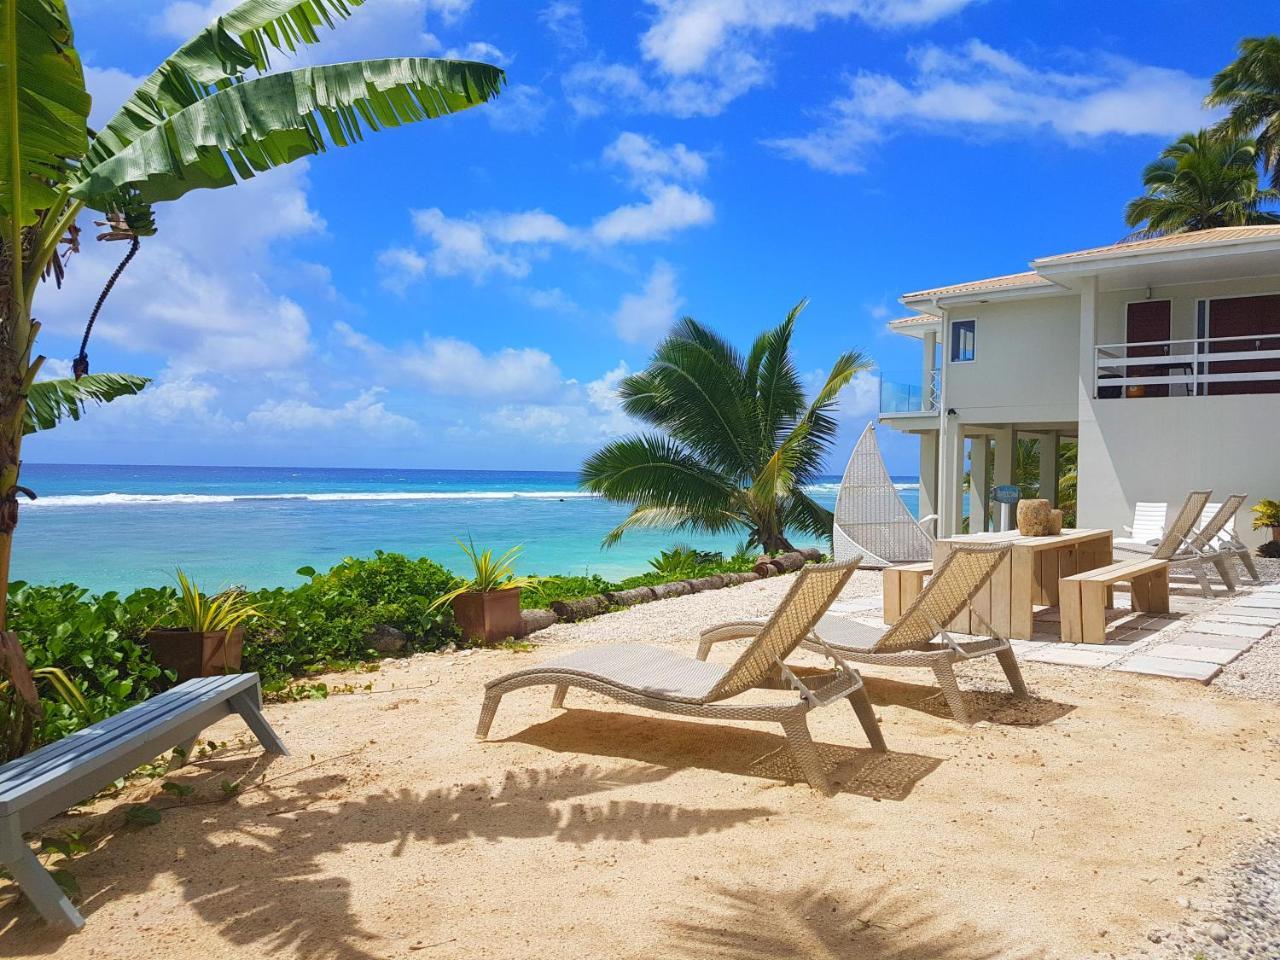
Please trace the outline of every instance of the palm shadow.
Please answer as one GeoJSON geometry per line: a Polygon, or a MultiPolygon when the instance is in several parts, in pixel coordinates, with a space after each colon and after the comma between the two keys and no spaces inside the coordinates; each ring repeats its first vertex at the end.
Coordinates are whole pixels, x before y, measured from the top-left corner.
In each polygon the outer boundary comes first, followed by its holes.
{"type": "MultiPolygon", "coordinates": [[[[984,690],[969,688],[962,692],[972,722],[985,721],[994,725],[1025,727],[1043,726],[1060,719],[1076,709],[1075,705],[1036,696],[1020,697],[1007,690],[984,690]]],[[[950,709],[939,687],[864,675],[864,685],[874,706],[897,706],[945,719],[953,719],[950,709]]]]}
{"type": "MultiPolygon", "coordinates": [[[[518,742],[561,753],[623,759],[658,765],[671,771],[693,768],[793,784],[805,784],[804,774],[795,763],[783,737],[763,730],[626,713],[574,708],[513,735],[500,742],[518,742]]],[[[821,742],[815,744],[824,760],[836,791],[881,800],[904,800],[921,780],[941,765],[938,758],[893,751],[886,753],[821,742]]]]}
{"type": "MultiPolygon", "coordinates": [[[[165,805],[161,824],[142,833],[125,829],[120,809],[77,819],[77,828],[100,834],[98,845],[73,863],[85,894],[78,905],[91,927],[96,906],[123,896],[145,895],[161,874],[174,876],[186,902],[223,940],[241,949],[268,954],[285,952],[302,960],[372,960],[385,955],[388,945],[381,936],[364,928],[353,903],[351,880],[330,868],[334,854],[401,857],[412,842],[442,846],[472,840],[544,838],[580,845],[603,839],[628,838],[648,842],[723,830],[776,812],[764,807],[701,809],[636,801],[592,803],[588,798],[613,790],[659,782],[672,774],[661,767],[630,764],[608,767],[586,763],[509,772],[500,781],[480,780],[421,791],[405,788],[344,800],[350,786],[342,775],[322,776],[282,786],[262,785],[251,789],[266,798],[252,804],[215,801],[220,784],[238,765],[223,763],[217,768],[186,772],[179,780],[196,791],[191,802],[165,805]],[[117,858],[114,851],[144,842],[163,847],[153,855],[117,858]]],[[[44,926],[31,907],[19,898],[0,909],[0,957],[57,952],[66,937],[44,926]]],[[[242,774],[255,767],[248,757],[238,766],[242,774]]],[[[430,917],[430,904],[423,904],[419,915],[430,917]]]]}
{"type": "Polygon", "coordinates": [[[782,890],[772,886],[712,889],[694,919],[672,924],[669,943],[658,955],[683,960],[714,958],[741,960],[808,960],[815,957],[855,960],[1028,960],[1043,955],[1015,948],[973,931],[972,925],[957,923],[953,914],[942,918],[927,907],[924,894],[906,894],[884,883],[851,890],[848,880],[830,884],[811,884],[782,890]]]}

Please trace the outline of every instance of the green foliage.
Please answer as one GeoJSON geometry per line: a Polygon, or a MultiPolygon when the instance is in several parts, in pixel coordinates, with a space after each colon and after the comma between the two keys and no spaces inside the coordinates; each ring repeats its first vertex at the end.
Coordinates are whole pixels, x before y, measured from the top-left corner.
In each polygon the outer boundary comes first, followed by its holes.
{"type": "Polygon", "coordinates": [[[105,373],[85,375],[78,380],[69,378],[39,381],[32,384],[27,396],[24,426],[24,434],[51,429],[65,418],[78,421],[89,403],[107,403],[119,397],[138,394],[150,382],[149,378],[126,374],[105,373]]]}
{"type": "Polygon", "coordinates": [[[1272,187],[1280,187],[1280,36],[1274,35],[1241,39],[1238,58],[1213,78],[1206,105],[1210,107],[1229,107],[1229,113],[1214,131],[1226,138],[1255,137],[1258,151],[1265,168],[1271,173],[1272,187]]]}
{"type": "Polygon", "coordinates": [[[1254,515],[1252,522],[1252,529],[1274,528],[1280,527],[1280,500],[1263,498],[1250,508],[1254,515]]]}
{"type": "Polygon", "coordinates": [[[91,598],[85,590],[74,585],[36,587],[17,581],[10,586],[9,619],[11,629],[16,631],[33,669],[56,667],[64,671],[73,681],[83,697],[85,709],[55,698],[44,700],[44,718],[36,739],[46,741],[58,738],[88,723],[106,718],[149,696],[168,682],[141,638],[174,602],[175,594],[171,589],[143,589],[123,597],[114,592],[91,598]]]}
{"type": "Polygon", "coordinates": [[[296,588],[257,591],[249,596],[270,620],[248,624],[244,656],[247,669],[259,670],[269,691],[283,691],[294,677],[377,658],[378,654],[369,648],[365,638],[374,625],[386,624],[406,632],[414,649],[434,650],[456,639],[457,634],[446,612],[433,609],[434,601],[455,584],[453,574],[427,558],[411,559],[402,555],[378,551],[369,559],[347,558],[324,574],[305,567],[298,572],[311,580],[296,588]]]}
{"type": "Polygon", "coordinates": [[[176,576],[179,586],[179,597],[171,612],[178,618],[177,625],[186,630],[202,633],[229,632],[253,619],[265,617],[264,613],[256,607],[247,592],[233,589],[214,596],[203,595],[196,585],[182,570],[178,568],[176,576]]]}
{"type": "Polygon", "coordinates": [[[657,349],[647,368],[622,380],[619,390],[625,412],[653,428],[653,432],[631,436],[610,443],[585,460],[581,480],[583,487],[610,501],[632,505],[632,513],[604,539],[608,546],[636,527],[659,527],[713,533],[745,529],[750,543],[771,551],[791,549],[788,530],[829,538],[833,515],[804,492],[804,487],[817,479],[836,432],[835,406],[838,393],[870,360],[856,352],[835,357],[828,378],[809,398],[789,348],[796,320],[806,302],[801,300],[780,325],[759,335],[746,357],[717,334],[688,317],[680,321],[657,349]]]}
{"type": "Polygon", "coordinates": [[[616,584],[596,574],[580,576],[562,576],[540,577],[534,585],[523,590],[521,596],[521,607],[530,609],[548,608],[553,601],[567,601],[595,595],[616,588],[616,584]]]}
{"type": "Polygon", "coordinates": [[[1262,209],[1262,205],[1280,200],[1280,191],[1260,187],[1257,166],[1257,144],[1249,138],[1225,138],[1211,130],[1185,134],[1167,148],[1143,170],[1144,195],[1131,201],[1125,209],[1125,223],[1131,227],[1142,227],[1133,234],[1139,239],[1220,227],[1278,223],[1280,219],[1275,214],[1262,209]]]}

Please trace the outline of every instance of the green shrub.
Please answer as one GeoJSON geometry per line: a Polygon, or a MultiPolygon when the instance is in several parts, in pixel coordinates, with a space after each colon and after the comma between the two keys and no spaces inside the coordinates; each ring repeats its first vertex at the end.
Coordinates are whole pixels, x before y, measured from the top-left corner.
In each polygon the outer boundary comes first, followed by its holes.
{"type": "MultiPolygon", "coordinates": [[[[32,668],[60,667],[76,682],[89,706],[89,720],[94,723],[141,701],[173,680],[156,665],[142,637],[171,607],[176,596],[172,589],[143,588],[124,597],[113,591],[93,598],[83,589],[72,584],[56,586],[32,586],[20,581],[10,584],[9,627],[17,632],[32,668]]],[[[56,739],[82,726],[84,720],[67,704],[48,697],[44,702],[44,721],[36,736],[40,743],[56,739]]]]}
{"type": "Polygon", "coordinates": [[[615,588],[616,584],[596,574],[581,576],[565,576],[543,577],[532,587],[525,588],[521,594],[521,607],[526,609],[535,608],[548,608],[553,601],[567,601],[595,595],[615,588]]]}

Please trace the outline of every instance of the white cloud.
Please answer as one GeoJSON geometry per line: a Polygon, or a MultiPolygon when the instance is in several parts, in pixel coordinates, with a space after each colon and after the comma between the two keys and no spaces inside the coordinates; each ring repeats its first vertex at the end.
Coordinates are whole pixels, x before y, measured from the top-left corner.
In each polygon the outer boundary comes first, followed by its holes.
{"type": "Polygon", "coordinates": [[[825,19],[845,20],[856,17],[873,26],[892,27],[925,25],[955,13],[971,4],[974,0],[649,0],[657,9],[657,17],[640,42],[643,55],[671,74],[682,75],[704,69],[717,52],[727,47],[738,47],[759,41],[758,37],[784,28],[812,31],[825,19]]]}
{"type": "Polygon", "coordinates": [[[541,129],[549,107],[548,98],[542,90],[528,84],[515,84],[503,89],[499,96],[486,103],[480,110],[493,129],[507,133],[531,133],[541,129]]]}
{"type": "Polygon", "coordinates": [[[587,44],[586,30],[579,3],[568,0],[554,0],[540,12],[539,19],[561,46],[569,50],[578,50],[584,48],[587,44]]]}
{"type": "Polygon", "coordinates": [[[402,293],[414,282],[425,275],[428,265],[427,259],[413,249],[404,247],[392,247],[379,253],[377,263],[382,285],[393,292],[402,293]]]}
{"type": "Polygon", "coordinates": [[[675,270],[666,261],[657,261],[641,292],[625,294],[611,320],[617,333],[624,340],[635,343],[652,343],[659,339],[672,325],[684,300],[677,294],[675,270]]]}
{"type": "Polygon", "coordinates": [[[431,270],[440,276],[456,276],[465,274],[478,281],[495,272],[514,277],[523,277],[529,273],[529,265],[525,259],[494,250],[490,244],[485,227],[476,221],[449,218],[438,207],[413,211],[412,216],[416,233],[433,242],[434,246],[428,257],[431,270]]]}
{"type": "Polygon", "coordinates": [[[518,291],[523,298],[532,306],[538,309],[565,314],[582,314],[582,308],[569,294],[559,287],[550,288],[523,288],[518,291]]]}
{"type": "Polygon", "coordinates": [[[268,400],[250,412],[246,418],[247,425],[274,431],[305,432],[313,434],[353,429],[373,436],[417,433],[419,427],[412,419],[390,411],[380,398],[386,393],[385,389],[376,387],[363,392],[356,397],[337,407],[325,407],[300,399],[268,400]]]}
{"type": "Polygon", "coordinates": [[[124,101],[136,88],[143,78],[119,69],[110,67],[102,68],[86,64],[84,68],[86,87],[91,91],[92,99],[89,121],[90,126],[97,129],[105,125],[124,101]]]}
{"type": "Polygon", "coordinates": [[[620,63],[588,62],[569,70],[563,81],[567,100],[578,115],[597,116],[611,110],[690,117],[719,115],[734,99],[770,81],[771,67],[764,52],[766,39],[780,29],[814,31],[826,20],[858,19],[877,29],[922,26],[956,13],[977,0],[648,0],[655,9],[654,21],[638,42],[646,69],[620,63]]]}
{"type": "Polygon", "coordinates": [[[575,231],[557,217],[538,209],[494,217],[487,225],[489,232],[497,239],[505,243],[568,243],[574,239],[575,231]]]}
{"type": "Polygon", "coordinates": [[[931,45],[912,52],[915,75],[905,80],[865,71],[847,79],[849,93],[829,105],[821,124],[807,134],[764,141],[783,154],[830,173],[860,172],[869,146],[904,129],[995,135],[1056,135],[1066,143],[1084,142],[1107,135],[1173,135],[1214,119],[1200,108],[1205,82],[1179,70],[1141,65],[1119,57],[1098,55],[1078,58],[1087,68],[1073,73],[1032,66],[975,38],[954,51],[931,45]]]}
{"type": "Polygon", "coordinates": [[[653,190],[646,202],[623,206],[598,219],[592,226],[592,235],[607,245],[667,239],[674,233],[691,227],[709,224],[714,218],[714,207],[706,197],[674,185],[667,185],[653,190]]]}
{"type": "Polygon", "coordinates": [[[424,337],[421,342],[404,344],[389,348],[378,343],[344,323],[338,323],[334,330],[347,348],[362,356],[379,370],[379,379],[387,379],[393,372],[397,378],[407,378],[432,394],[488,397],[499,396],[540,397],[553,392],[561,382],[560,372],[549,354],[537,349],[508,347],[486,353],[472,343],[454,338],[424,337]]]}
{"type": "Polygon", "coordinates": [[[583,387],[572,381],[566,383],[561,397],[554,403],[521,403],[504,405],[484,419],[494,431],[518,435],[536,435],[540,442],[574,446],[591,445],[635,431],[638,425],[622,409],[617,390],[621,379],[631,372],[625,362],[620,364],[583,387]]]}
{"type": "Polygon", "coordinates": [[[624,168],[633,182],[641,186],[646,186],[662,180],[700,180],[706,176],[708,165],[704,155],[687,147],[681,142],[665,148],[653,138],[627,131],[620,134],[616,140],[605,148],[603,155],[604,162],[624,168]]]}

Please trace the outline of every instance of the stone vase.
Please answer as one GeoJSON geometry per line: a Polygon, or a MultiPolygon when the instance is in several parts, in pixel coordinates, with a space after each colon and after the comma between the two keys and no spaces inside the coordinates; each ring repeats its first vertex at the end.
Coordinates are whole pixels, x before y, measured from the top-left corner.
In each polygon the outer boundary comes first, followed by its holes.
{"type": "Polygon", "coordinates": [[[1049,532],[1052,536],[1061,534],[1063,527],[1063,511],[1059,509],[1054,509],[1050,511],[1050,528],[1049,532]]]}
{"type": "Polygon", "coordinates": [[[1022,499],[1017,506],[1017,520],[1019,533],[1024,536],[1044,536],[1049,535],[1051,531],[1052,509],[1049,501],[1044,499],[1022,499]]]}

